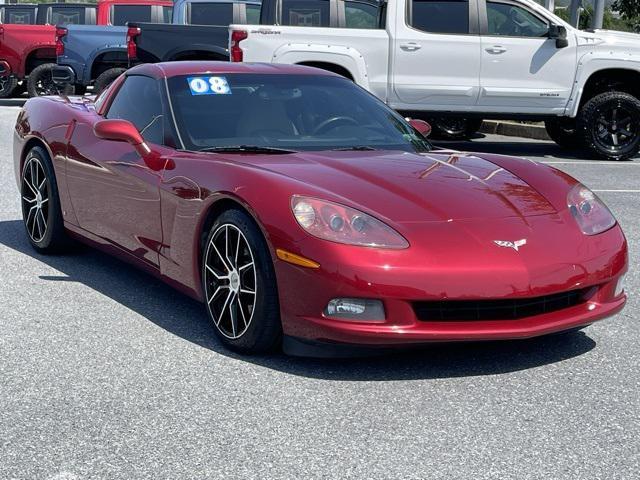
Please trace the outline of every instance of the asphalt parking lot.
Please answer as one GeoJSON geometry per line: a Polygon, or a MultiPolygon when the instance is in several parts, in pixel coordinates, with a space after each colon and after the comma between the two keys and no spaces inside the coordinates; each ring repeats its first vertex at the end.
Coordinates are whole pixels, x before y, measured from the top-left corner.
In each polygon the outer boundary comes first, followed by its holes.
{"type": "Polygon", "coordinates": [[[632,295],[624,313],[574,334],[518,342],[436,346],[421,351],[378,358],[331,361],[292,358],[279,355],[245,358],[228,352],[217,342],[202,306],[154,279],[100,253],[84,248],[68,256],[40,257],[28,245],[21,222],[11,154],[12,127],[19,110],[15,101],[0,105],[0,428],[0,479],[285,478],[572,479],[636,479],[640,470],[640,324],[638,252],[640,241],[640,160],[616,163],[573,159],[551,143],[490,136],[452,147],[521,155],[549,163],[576,176],[606,201],[626,231],[631,253],[631,269],[626,288],[632,295]]]}

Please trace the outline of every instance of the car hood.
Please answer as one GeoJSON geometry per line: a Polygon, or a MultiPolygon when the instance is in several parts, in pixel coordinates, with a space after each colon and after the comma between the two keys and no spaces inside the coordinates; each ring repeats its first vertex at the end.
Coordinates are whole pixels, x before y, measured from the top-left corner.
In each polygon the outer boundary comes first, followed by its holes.
{"type": "Polygon", "coordinates": [[[294,179],[305,185],[291,194],[311,195],[347,204],[396,223],[449,221],[467,219],[491,219],[515,217],[524,218],[558,213],[551,203],[535,189],[513,173],[478,155],[455,152],[436,151],[423,154],[395,151],[333,152],[304,152],[286,155],[252,157],[243,156],[242,160],[294,179]]]}
{"type": "Polygon", "coordinates": [[[640,51],[640,34],[626,32],[606,30],[597,30],[593,31],[579,31],[578,36],[579,44],[596,45],[602,44],[607,46],[631,48],[637,51],[640,51]]]}

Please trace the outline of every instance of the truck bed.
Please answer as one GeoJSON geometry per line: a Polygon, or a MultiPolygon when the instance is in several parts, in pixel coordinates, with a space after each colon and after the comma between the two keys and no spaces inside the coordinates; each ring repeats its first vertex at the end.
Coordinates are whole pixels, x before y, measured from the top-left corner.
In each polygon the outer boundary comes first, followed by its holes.
{"type": "Polygon", "coordinates": [[[197,60],[228,60],[228,28],[221,26],[206,26],[142,23],[129,23],[129,28],[139,28],[140,34],[134,38],[138,50],[136,59],[130,59],[130,63],[155,63],[163,61],[199,59],[197,60]]]}

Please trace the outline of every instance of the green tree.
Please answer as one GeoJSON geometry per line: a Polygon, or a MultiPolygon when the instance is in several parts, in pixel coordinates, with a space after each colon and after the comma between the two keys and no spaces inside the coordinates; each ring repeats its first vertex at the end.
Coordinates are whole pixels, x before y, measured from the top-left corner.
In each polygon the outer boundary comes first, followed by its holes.
{"type": "Polygon", "coordinates": [[[615,0],[612,5],[615,11],[619,12],[624,20],[627,21],[634,31],[640,31],[640,0],[615,0]]]}
{"type": "MultiPolygon", "coordinates": [[[[608,30],[631,31],[635,31],[635,26],[629,19],[616,17],[609,8],[606,8],[604,13],[603,24],[603,28],[608,30]]],[[[591,5],[586,5],[580,15],[579,28],[583,30],[591,28],[592,20],[595,11],[591,5]]],[[[569,22],[569,13],[568,9],[556,9],[555,14],[564,20],[569,22]]],[[[640,0],[629,0],[632,1],[640,1],[640,0]]]]}

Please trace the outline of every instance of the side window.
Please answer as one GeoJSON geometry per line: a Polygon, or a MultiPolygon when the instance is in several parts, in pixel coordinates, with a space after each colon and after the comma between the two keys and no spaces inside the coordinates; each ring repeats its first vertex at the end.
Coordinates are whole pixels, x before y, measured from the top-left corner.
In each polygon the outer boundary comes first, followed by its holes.
{"type": "Polygon", "coordinates": [[[246,4],[245,9],[246,7],[246,18],[247,24],[254,25],[260,24],[260,17],[261,9],[260,5],[250,4],[246,4]]]}
{"type": "Polygon", "coordinates": [[[488,34],[493,35],[524,37],[543,37],[547,35],[549,30],[549,26],[547,22],[526,9],[513,4],[488,1],[487,6],[488,34]]]}
{"type": "Polygon", "coordinates": [[[374,29],[379,28],[379,9],[375,4],[347,0],[345,3],[345,22],[347,28],[353,28],[374,29]]]}
{"type": "Polygon", "coordinates": [[[412,0],[411,5],[411,12],[410,25],[414,28],[425,32],[434,33],[457,34],[469,34],[469,4],[468,0],[412,0]]]}
{"type": "Polygon", "coordinates": [[[164,144],[164,135],[162,102],[157,81],[148,77],[140,76],[128,76],[116,94],[105,118],[127,120],[133,123],[146,141],[157,144],[164,144]]]}
{"type": "Polygon", "coordinates": [[[282,0],[281,25],[294,26],[319,27],[330,27],[330,0],[282,0]]]}
{"type": "Polygon", "coordinates": [[[167,24],[172,23],[173,13],[173,8],[171,7],[163,6],[162,8],[161,6],[162,12],[162,23],[163,23],[167,24]]]}

